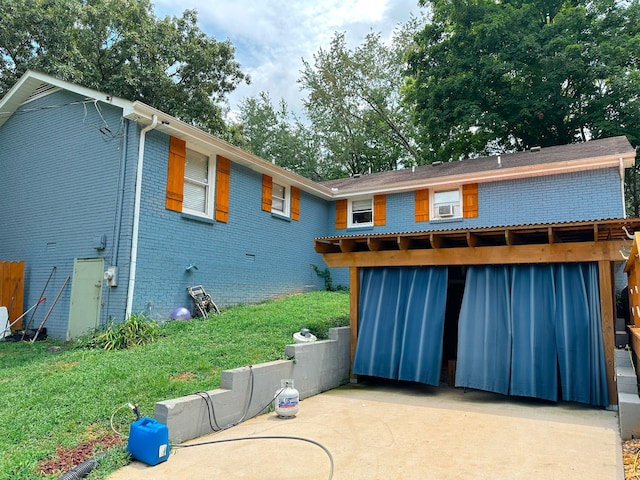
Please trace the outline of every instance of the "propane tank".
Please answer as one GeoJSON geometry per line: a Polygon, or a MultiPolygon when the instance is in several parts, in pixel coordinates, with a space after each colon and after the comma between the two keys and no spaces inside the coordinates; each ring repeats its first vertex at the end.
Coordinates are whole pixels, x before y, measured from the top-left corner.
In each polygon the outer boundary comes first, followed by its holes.
{"type": "Polygon", "coordinates": [[[281,382],[281,388],[277,393],[275,405],[275,411],[279,418],[293,418],[297,413],[299,409],[299,392],[294,387],[294,379],[283,379],[281,382]]]}

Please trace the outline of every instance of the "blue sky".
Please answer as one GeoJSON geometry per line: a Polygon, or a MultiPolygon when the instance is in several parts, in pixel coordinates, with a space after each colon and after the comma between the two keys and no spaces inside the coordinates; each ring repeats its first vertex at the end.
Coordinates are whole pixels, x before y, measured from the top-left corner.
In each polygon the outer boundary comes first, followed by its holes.
{"type": "Polygon", "coordinates": [[[240,62],[242,71],[249,74],[252,80],[252,85],[241,85],[229,98],[233,110],[244,97],[257,95],[262,91],[268,91],[275,105],[283,97],[292,111],[299,112],[301,108],[301,99],[306,96],[297,83],[302,65],[302,58],[312,63],[314,54],[321,48],[328,48],[335,31],[345,32],[348,44],[352,47],[361,44],[366,34],[371,31],[380,33],[384,39],[390,38],[391,34],[396,26],[409,20],[411,14],[418,15],[421,9],[417,5],[417,0],[184,0],[154,0],[155,12],[158,17],[181,15],[185,9],[197,9],[201,30],[220,41],[229,39],[236,49],[236,59],[240,62]]]}

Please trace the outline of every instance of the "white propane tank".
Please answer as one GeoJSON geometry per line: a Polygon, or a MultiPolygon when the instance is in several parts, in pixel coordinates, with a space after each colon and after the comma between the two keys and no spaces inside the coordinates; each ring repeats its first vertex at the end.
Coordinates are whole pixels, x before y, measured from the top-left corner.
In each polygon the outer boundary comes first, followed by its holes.
{"type": "Polygon", "coordinates": [[[275,411],[279,418],[291,418],[295,416],[299,409],[299,392],[294,387],[294,379],[283,379],[281,382],[281,388],[277,393],[275,404],[275,411]]]}
{"type": "Polygon", "coordinates": [[[309,329],[305,328],[304,328],[299,332],[297,332],[293,334],[294,341],[297,343],[305,343],[314,342],[317,340],[316,336],[310,333],[309,329]]]}

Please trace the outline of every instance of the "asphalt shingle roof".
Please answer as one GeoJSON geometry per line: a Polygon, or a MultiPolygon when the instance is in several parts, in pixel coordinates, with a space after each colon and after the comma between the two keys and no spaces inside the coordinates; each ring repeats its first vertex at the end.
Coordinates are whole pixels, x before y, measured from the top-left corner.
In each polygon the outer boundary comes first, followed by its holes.
{"type": "Polygon", "coordinates": [[[364,175],[322,182],[321,184],[329,188],[345,189],[382,187],[386,185],[432,179],[443,177],[469,174],[494,170],[557,163],[576,160],[634,153],[635,151],[625,136],[619,136],[598,140],[592,140],[587,142],[549,147],[499,155],[501,167],[498,163],[498,155],[477,158],[416,167],[412,169],[405,169],[364,175]]]}

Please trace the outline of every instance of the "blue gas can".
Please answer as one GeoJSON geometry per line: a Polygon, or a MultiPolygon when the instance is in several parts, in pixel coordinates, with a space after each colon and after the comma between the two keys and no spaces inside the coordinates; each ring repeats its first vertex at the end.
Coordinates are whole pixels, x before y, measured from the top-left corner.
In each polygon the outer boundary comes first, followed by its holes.
{"type": "Polygon", "coordinates": [[[152,466],[167,460],[170,452],[167,426],[151,418],[143,417],[131,424],[127,446],[127,450],[135,459],[152,466]]]}

